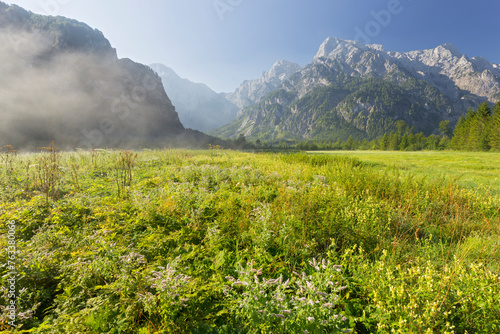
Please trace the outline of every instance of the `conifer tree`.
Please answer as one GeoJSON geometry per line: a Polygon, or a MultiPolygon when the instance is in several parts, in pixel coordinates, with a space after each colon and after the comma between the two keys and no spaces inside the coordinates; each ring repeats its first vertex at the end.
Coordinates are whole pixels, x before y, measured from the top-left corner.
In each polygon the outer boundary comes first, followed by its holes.
{"type": "Polygon", "coordinates": [[[452,148],[456,150],[463,150],[465,149],[465,145],[467,134],[467,121],[465,116],[461,116],[458,121],[455,128],[453,135],[452,142],[452,148]]]}
{"type": "Polygon", "coordinates": [[[380,139],[379,149],[382,150],[387,150],[389,145],[389,137],[386,132],[384,134],[381,140],[380,139]]]}
{"type": "Polygon", "coordinates": [[[445,137],[449,137],[451,133],[451,130],[449,126],[450,122],[449,120],[444,120],[439,123],[439,130],[442,136],[445,137]]]}
{"type": "Polygon", "coordinates": [[[470,131],[468,141],[468,149],[475,151],[486,151],[490,149],[489,140],[489,126],[491,115],[491,110],[487,102],[480,105],[471,122],[470,127],[470,131]]]}
{"type": "Polygon", "coordinates": [[[404,134],[399,145],[399,150],[403,151],[407,149],[410,145],[409,135],[408,134],[404,134]]]}
{"type": "Polygon", "coordinates": [[[399,150],[399,146],[401,141],[401,136],[398,131],[398,133],[391,133],[390,137],[389,138],[389,145],[388,149],[391,150],[399,150]]]}
{"type": "Polygon", "coordinates": [[[493,113],[490,124],[490,143],[491,149],[496,151],[500,151],[500,99],[496,104],[494,108],[493,113]]]}

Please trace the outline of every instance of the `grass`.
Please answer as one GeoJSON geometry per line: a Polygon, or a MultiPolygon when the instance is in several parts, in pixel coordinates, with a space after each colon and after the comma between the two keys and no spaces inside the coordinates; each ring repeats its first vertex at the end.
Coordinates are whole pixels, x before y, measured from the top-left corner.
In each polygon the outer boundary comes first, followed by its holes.
{"type": "MultiPolygon", "coordinates": [[[[15,286],[17,332],[48,333],[288,333],[292,332],[327,333],[354,332],[361,333],[490,333],[500,331],[500,274],[500,220],[497,175],[476,173],[480,166],[495,168],[498,155],[456,153],[415,153],[345,152],[330,154],[257,154],[227,151],[162,150],[131,152],[106,150],[65,153],[55,151],[3,156],[0,172],[0,259],[8,259],[8,232],[15,226],[16,267],[19,273],[15,286]],[[58,176],[48,185],[41,181],[45,174],[58,176]],[[465,183],[472,174],[477,185],[465,183]]],[[[10,287],[11,271],[5,260],[0,266],[1,286],[10,287]]],[[[9,330],[9,310],[1,307],[0,330],[9,330]]],[[[6,288],[0,293],[7,304],[11,299],[6,288]]]]}
{"type": "Polygon", "coordinates": [[[461,187],[496,197],[500,197],[500,153],[494,153],[476,152],[472,153],[464,152],[440,151],[403,152],[379,151],[328,151],[320,152],[317,151],[309,153],[316,154],[332,154],[353,157],[372,165],[374,169],[384,170],[388,168],[393,168],[406,175],[410,175],[423,176],[430,180],[435,180],[443,177],[450,182],[455,182],[461,187]]]}

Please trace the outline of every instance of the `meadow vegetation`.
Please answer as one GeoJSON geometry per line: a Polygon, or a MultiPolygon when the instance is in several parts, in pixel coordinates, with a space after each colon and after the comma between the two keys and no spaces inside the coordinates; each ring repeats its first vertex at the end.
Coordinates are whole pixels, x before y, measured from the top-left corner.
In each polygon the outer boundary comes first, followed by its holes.
{"type": "MultiPolygon", "coordinates": [[[[426,177],[423,165],[404,170],[388,165],[346,155],[260,154],[229,151],[149,150],[134,152],[103,150],[59,153],[52,147],[38,154],[19,154],[7,147],[0,156],[0,263],[1,286],[6,287],[6,234],[8,221],[15,221],[19,275],[17,283],[18,328],[12,332],[51,333],[461,333],[500,333],[500,198],[477,187],[464,187],[460,180],[446,173],[448,161],[442,158],[441,177],[426,177]]],[[[498,154],[483,155],[481,165],[498,165],[498,154]]],[[[8,329],[7,311],[3,306],[0,312],[0,330],[8,329]]],[[[498,190],[499,179],[490,182],[498,190]]],[[[6,289],[1,289],[2,297],[7,300],[6,289]]]]}

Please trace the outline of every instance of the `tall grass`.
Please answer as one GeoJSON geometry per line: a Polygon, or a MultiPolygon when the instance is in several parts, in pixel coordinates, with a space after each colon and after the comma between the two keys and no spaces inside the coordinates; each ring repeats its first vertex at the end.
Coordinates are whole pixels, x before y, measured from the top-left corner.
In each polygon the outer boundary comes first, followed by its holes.
{"type": "MultiPolygon", "coordinates": [[[[348,330],[361,333],[392,332],[488,333],[499,331],[500,317],[496,295],[500,295],[499,237],[500,215],[498,198],[462,188],[451,180],[436,180],[390,168],[378,168],[353,157],[298,154],[255,154],[218,150],[201,151],[169,150],[130,152],[100,150],[89,152],[56,153],[56,159],[46,166],[57,166],[57,183],[43,191],[31,163],[47,157],[47,153],[15,156],[12,161],[14,178],[1,177],[0,230],[5,235],[7,221],[15,221],[18,226],[20,272],[18,304],[20,324],[33,332],[188,333],[271,333],[306,330],[310,333],[333,333],[348,330]]],[[[6,309],[0,318],[5,325],[6,309]]]]}

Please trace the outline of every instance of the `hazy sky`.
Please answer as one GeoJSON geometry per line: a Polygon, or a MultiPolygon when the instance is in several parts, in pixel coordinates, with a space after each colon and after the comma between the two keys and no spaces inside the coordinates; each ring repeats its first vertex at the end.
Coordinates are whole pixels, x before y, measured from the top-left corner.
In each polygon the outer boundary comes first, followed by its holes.
{"type": "Polygon", "coordinates": [[[181,76],[196,82],[202,82],[219,92],[233,91],[243,80],[258,78],[263,70],[268,70],[278,59],[286,59],[304,65],[311,61],[323,41],[330,36],[346,39],[359,39],[365,42],[383,44],[386,50],[399,51],[433,48],[444,43],[454,43],[461,52],[469,56],[482,56],[495,63],[500,63],[500,0],[275,0],[2,0],[8,3],[13,3],[39,14],[61,15],[82,21],[102,31],[116,49],[120,58],[126,57],[145,64],[162,63],[172,68],[181,76]]]}

